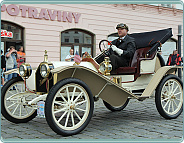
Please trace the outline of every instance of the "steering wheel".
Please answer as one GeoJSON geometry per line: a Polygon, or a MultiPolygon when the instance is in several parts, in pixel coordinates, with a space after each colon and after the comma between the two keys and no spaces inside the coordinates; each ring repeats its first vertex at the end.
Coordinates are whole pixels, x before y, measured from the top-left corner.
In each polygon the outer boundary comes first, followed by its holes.
{"type": "Polygon", "coordinates": [[[99,48],[102,53],[106,56],[110,56],[110,49],[109,49],[112,45],[112,43],[110,41],[106,40],[101,40],[99,43],[99,48]]]}

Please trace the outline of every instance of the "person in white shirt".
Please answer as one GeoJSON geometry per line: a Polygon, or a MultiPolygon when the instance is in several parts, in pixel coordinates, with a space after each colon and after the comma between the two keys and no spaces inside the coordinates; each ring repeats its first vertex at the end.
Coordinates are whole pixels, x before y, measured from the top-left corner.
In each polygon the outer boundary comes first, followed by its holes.
{"type": "Polygon", "coordinates": [[[66,56],[65,61],[74,61],[74,50],[72,49],[71,48],[69,52],[70,54],[66,56]]]}

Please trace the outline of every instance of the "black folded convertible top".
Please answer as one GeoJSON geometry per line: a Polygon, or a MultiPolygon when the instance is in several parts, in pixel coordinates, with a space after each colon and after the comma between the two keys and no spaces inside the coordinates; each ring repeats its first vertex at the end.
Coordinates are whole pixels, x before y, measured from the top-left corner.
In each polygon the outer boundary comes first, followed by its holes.
{"type": "MultiPolygon", "coordinates": [[[[170,38],[172,37],[172,28],[168,28],[168,29],[159,30],[155,31],[140,33],[135,33],[128,35],[131,37],[135,38],[135,42],[136,42],[137,49],[141,48],[148,47],[155,45],[155,43],[159,43],[163,44],[170,38]]],[[[158,45],[159,46],[161,44],[158,44],[158,45]]]]}

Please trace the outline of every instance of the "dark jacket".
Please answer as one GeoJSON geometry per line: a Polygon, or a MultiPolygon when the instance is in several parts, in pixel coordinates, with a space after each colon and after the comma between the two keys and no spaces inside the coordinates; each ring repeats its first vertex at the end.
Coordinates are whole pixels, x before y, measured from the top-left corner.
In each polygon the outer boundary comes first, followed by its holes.
{"type": "Polygon", "coordinates": [[[121,57],[124,57],[128,60],[126,61],[130,61],[130,59],[132,59],[134,54],[136,50],[136,46],[134,38],[130,37],[131,36],[126,35],[126,37],[120,42],[119,38],[112,41],[112,44],[116,46],[116,47],[122,49],[123,51],[123,55],[122,53],[121,57]]]}
{"type": "Polygon", "coordinates": [[[6,63],[5,56],[3,55],[1,55],[1,69],[6,68],[6,63]]]}

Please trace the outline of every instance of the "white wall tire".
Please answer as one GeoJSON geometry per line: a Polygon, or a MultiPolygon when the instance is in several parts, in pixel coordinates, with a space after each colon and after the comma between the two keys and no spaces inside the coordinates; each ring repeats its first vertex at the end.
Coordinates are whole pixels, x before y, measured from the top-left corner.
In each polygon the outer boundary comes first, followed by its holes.
{"type": "Polygon", "coordinates": [[[26,105],[27,102],[34,98],[32,94],[29,94],[25,92],[25,87],[24,82],[21,77],[17,77],[8,81],[3,87],[1,93],[1,112],[4,117],[11,122],[18,123],[25,123],[31,120],[36,117],[37,113],[35,109],[27,106],[26,105]]]}
{"type": "Polygon", "coordinates": [[[181,80],[177,76],[173,75],[168,75],[164,77],[158,86],[156,90],[155,99],[155,101],[157,109],[161,116],[162,116],[167,119],[172,119],[176,118],[182,113],[183,109],[183,84],[181,80]]]}
{"type": "Polygon", "coordinates": [[[55,86],[53,86],[48,95],[46,100],[45,107],[45,113],[46,119],[48,123],[52,130],[58,134],[65,136],[77,134],[78,133],[85,129],[85,128],[88,124],[91,118],[93,113],[94,103],[92,94],[90,90],[86,84],[82,81],[78,79],[73,78],[69,78],[58,82],[55,86]]]}

